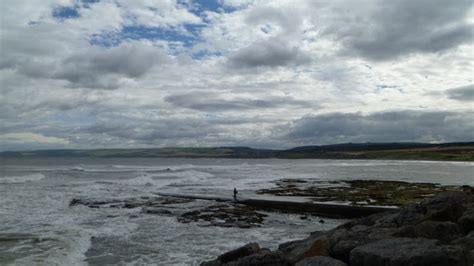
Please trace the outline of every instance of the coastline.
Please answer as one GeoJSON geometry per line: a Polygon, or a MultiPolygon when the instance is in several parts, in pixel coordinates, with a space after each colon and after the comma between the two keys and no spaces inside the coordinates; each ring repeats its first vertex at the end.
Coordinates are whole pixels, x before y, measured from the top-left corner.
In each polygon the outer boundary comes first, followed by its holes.
{"type": "Polygon", "coordinates": [[[465,266],[474,264],[474,188],[466,189],[462,192],[446,192],[440,193],[417,204],[412,204],[398,211],[375,214],[351,221],[326,232],[312,232],[307,238],[280,244],[277,250],[262,249],[257,243],[250,243],[237,249],[224,253],[212,261],[202,262],[201,266],[244,265],[344,265],[453,265],[465,266]]]}

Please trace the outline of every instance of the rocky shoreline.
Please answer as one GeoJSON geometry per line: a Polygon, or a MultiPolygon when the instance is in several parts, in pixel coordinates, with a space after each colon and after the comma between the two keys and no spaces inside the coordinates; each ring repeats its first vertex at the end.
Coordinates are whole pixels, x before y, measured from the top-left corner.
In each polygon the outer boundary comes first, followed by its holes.
{"type": "Polygon", "coordinates": [[[444,265],[465,266],[474,264],[474,188],[465,188],[464,191],[456,191],[442,192],[420,202],[411,204],[399,210],[392,212],[378,213],[343,224],[332,230],[323,232],[319,231],[311,233],[307,238],[280,244],[277,250],[262,249],[257,243],[251,243],[221,255],[214,260],[201,263],[202,266],[241,265],[345,265],[366,266],[391,265],[395,266],[418,265],[444,265]]]}

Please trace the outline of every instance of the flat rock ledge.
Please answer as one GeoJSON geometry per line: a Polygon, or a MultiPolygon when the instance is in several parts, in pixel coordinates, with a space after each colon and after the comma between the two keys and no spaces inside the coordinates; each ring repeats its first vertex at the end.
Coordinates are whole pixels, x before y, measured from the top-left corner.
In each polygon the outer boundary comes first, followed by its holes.
{"type": "Polygon", "coordinates": [[[396,212],[379,213],[343,224],[332,230],[324,232],[314,232],[304,239],[283,243],[274,251],[262,248],[257,243],[251,243],[223,254],[214,260],[200,263],[203,266],[242,265],[292,265],[303,266],[316,265],[339,266],[345,265],[364,266],[377,266],[381,265],[400,266],[418,265],[423,266],[474,266],[474,195],[473,188],[469,188],[464,191],[440,193],[419,203],[410,205],[396,212]]]}

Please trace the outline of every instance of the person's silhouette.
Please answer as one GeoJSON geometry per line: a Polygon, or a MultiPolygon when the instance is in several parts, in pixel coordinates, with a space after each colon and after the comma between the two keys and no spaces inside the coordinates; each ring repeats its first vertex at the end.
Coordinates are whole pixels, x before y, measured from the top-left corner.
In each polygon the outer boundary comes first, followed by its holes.
{"type": "Polygon", "coordinates": [[[237,196],[238,191],[236,190],[238,189],[234,188],[233,195],[235,201],[238,199],[236,198],[237,196]]]}

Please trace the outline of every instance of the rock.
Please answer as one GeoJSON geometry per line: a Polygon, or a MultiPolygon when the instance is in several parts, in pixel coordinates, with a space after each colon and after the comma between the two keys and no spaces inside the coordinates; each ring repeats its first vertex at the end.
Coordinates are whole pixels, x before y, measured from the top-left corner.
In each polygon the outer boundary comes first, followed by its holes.
{"type": "Polygon", "coordinates": [[[268,215],[256,211],[251,207],[240,204],[217,204],[200,209],[184,213],[177,218],[179,222],[185,223],[194,222],[201,222],[203,221],[208,222],[208,225],[223,227],[229,227],[248,228],[255,227],[262,223],[264,218],[268,215]]]}
{"type": "Polygon", "coordinates": [[[316,256],[308,258],[307,258],[295,264],[297,265],[294,266],[347,266],[347,264],[339,260],[330,257],[322,256],[316,256]]]}
{"type": "Polygon", "coordinates": [[[358,246],[375,241],[368,238],[368,231],[353,231],[350,229],[338,229],[331,231],[328,235],[330,246],[329,252],[331,257],[341,260],[345,262],[349,262],[349,255],[352,249],[358,246]]]}
{"type": "Polygon", "coordinates": [[[470,232],[468,231],[474,230],[474,209],[462,213],[464,214],[457,220],[457,224],[462,228],[465,233],[470,232]]]}
{"type": "Polygon", "coordinates": [[[432,239],[437,239],[443,242],[447,243],[463,235],[460,227],[456,224],[451,222],[426,221],[416,225],[415,229],[417,237],[422,237],[432,239]]]}
{"type": "Polygon", "coordinates": [[[474,265],[474,195],[469,191],[463,193],[451,192],[439,194],[418,204],[413,204],[398,211],[382,213],[373,215],[346,223],[328,232],[315,232],[305,239],[280,244],[277,251],[261,251],[232,261],[225,265],[257,265],[271,261],[277,265],[283,265],[288,262],[292,265],[345,265],[344,263],[352,265],[389,265],[393,266],[430,265],[451,265],[455,266],[474,265]]]}
{"type": "Polygon", "coordinates": [[[414,226],[412,225],[400,228],[394,235],[400,237],[407,237],[412,238],[421,237],[431,239],[435,239],[439,240],[444,243],[448,243],[453,240],[462,236],[462,230],[457,224],[450,222],[429,221],[425,221],[414,226]]]}
{"type": "Polygon", "coordinates": [[[472,231],[467,235],[452,242],[454,243],[452,244],[462,247],[465,251],[468,266],[469,265],[474,265],[474,231],[472,231]]]}
{"type": "Polygon", "coordinates": [[[219,261],[225,263],[239,259],[239,258],[251,255],[260,251],[260,246],[256,243],[250,243],[243,246],[234,250],[232,250],[221,255],[218,258],[219,261]]]}
{"type": "Polygon", "coordinates": [[[458,192],[446,192],[438,194],[432,198],[424,200],[420,205],[426,209],[426,214],[427,218],[431,220],[442,221],[449,221],[456,222],[462,215],[465,209],[462,203],[472,202],[473,198],[472,196],[468,195],[468,193],[458,192]]]}
{"type": "Polygon", "coordinates": [[[268,250],[261,250],[263,251],[244,257],[240,258],[236,261],[232,261],[224,265],[233,266],[288,266],[293,265],[290,263],[280,255],[272,252],[268,250]]]}
{"type": "Polygon", "coordinates": [[[460,247],[450,246],[439,246],[437,240],[433,240],[421,238],[393,238],[391,239],[384,239],[365,245],[353,249],[350,254],[350,265],[357,266],[377,266],[381,265],[402,266],[412,265],[425,266],[439,266],[443,265],[458,266],[462,266],[467,265],[464,256],[463,251],[460,247]]]}
{"type": "Polygon", "coordinates": [[[434,220],[437,221],[451,221],[456,222],[462,215],[464,211],[465,210],[463,206],[456,203],[451,203],[447,203],[438,205],[439,206],[434,207],[430,207],[427,209],[427,213],[428,219],[434,220]]]}
{"type": "Polygon", "coordinates": [[[401,210],[395,218],[394,221],[397,226],[412,225],[421,222],[427,218],[424,214],[424,210],[418,207],[412,206],[411,207],[401,210]]]}
{"type": "Polygon", "coordinates": [[[155,208],[151,208],[147,207],[149,208],[144,208],[142,209],[142,213],[150,214],[165,215],[172,215],[172,212],[170,210],[164,209],[155,208]]]}
{"type": "Polygon", "coordinates": [[[304,259],[305,258],[315,256],[325,256],[329,255],[329,243],[327,239],[324,235],[314,234],[306,239],[294,241],[284,243],[279,245],[278,252],[283,257],[288,261],[294,264],[295,263],[304,259]]]}
{"type": "Polygon", "coordinates": [[[129,208],[127,209],[142,207],[159,207],[164,205],[179,204],[188,203],[194,200],[192,199],[186,199],[174,197],[138,197],[140,198],[117,199],[95,199],[87,198],[81,199],[75,198],[71,200],[69,206],[82,205],[86,206],[90,208],[129,208]]]}

